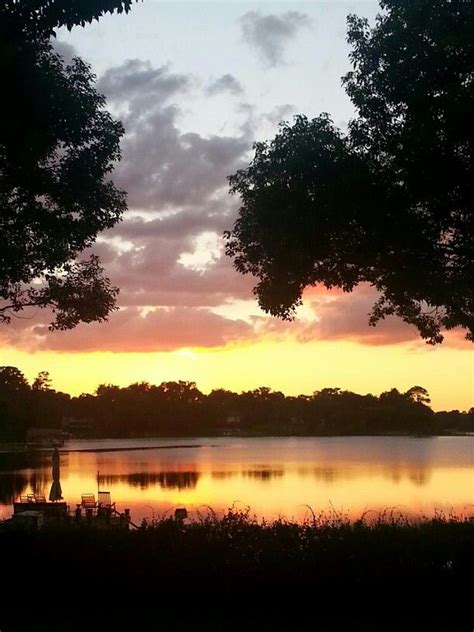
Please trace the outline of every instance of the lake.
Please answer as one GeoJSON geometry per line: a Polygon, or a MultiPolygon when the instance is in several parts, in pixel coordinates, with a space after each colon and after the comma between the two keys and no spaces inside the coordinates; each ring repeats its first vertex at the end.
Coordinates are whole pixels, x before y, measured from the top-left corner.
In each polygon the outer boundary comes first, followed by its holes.
{"type": "MultiPolygon", "coordinates": [[[[375,516],[376,512],[386,509],[410,515],[432,515],[438,511],[474,515],[474,436],[461,437],[383,437],[185,438],[109,440],[70,440],[61,450],[61,481],[64,498],[74,508],[83,493],[97,493],[97,489],[110,491],[118,509],[130,508],[133,522],[164,514],[171,515],[176,507],[186,507],[193,517],[213,509],[218,515],[231,506],[270,519],[280,516],[300,520],[310,517],[309,505],[316,514],[338,512],[355,519],[365,512],[375,516]]],[[[21,495],[34,492],[48,495],[51,484],[51,450],[28,454],[0,454],[0,518],[10,517],[12,510],[11,503],[21,495]]]]}

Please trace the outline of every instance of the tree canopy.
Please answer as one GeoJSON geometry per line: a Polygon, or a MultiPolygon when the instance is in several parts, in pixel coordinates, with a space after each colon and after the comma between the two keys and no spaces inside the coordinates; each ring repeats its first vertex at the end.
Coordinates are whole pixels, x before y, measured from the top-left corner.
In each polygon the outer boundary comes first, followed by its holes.
{"type": "Polygon", "coordinates": [[[21,30],[25,33],[38,32],[53,34],[55,29],[65,26],[70,30],[76,25],[85,26],[86,22],[97,20],[106,13],[128,13],[135,0],[3,0],[0,10],[1,17],[17,30],[21,30]]]}
{"type": "Polygon", "coordinates": [[[215,389],[208,394],[202,393],[194,382],[184,381],[166,382],[156,385],[145,382],[138,382],[125,386],[103,383],[93,393],[72,397],[55,389],[47,371],[40,371],[31,385],[20,370],[14,367],[0,367],[0,438],[23,440],[28,428],[35,427],[62,428],[64,416],[92,421],[85,433],[95,437],[186,436],[211,436],[233,434],[248,436],[316,436],[394,434],[447,434],[474,431],[474,408],[463,413],[457,410],[436,413],[431,409],[429,392],[418,384],[403,392],[393,388],[379,395],[354,393],[340,388],[323,388],[309,395],[289,396],[264,386],[239,393],[223,389],[215,389]]]}
{"type": "Polygon", "coordinates": [[[406,0],[381,0],[381,12],[372,28],[366,19],[351,15],[347,18],[352,68],[342,80],[357,113],[344,132],[336,127],[327,113],[310,120],[300,114],[292,124],[283,123],[273,141],[256,143],[252,163],[229,178],[231,193],[241,195],[240,213],[231,231],[226,232],[227,252],[239,272],[253,274],[259,280],[254,290],[262,309],[276,316],[291,320],[306,287],[320,283],[328,288],[337,287],[349,292],[362,283],[368,283],[380,293],[368,320],[371,325],[392,314],[417,327],[422,337],[432,344],[443,341],[442,331],[462,327],[468,339],[474,340],[474,128],[471,121],[474,104],[474,3],[437,1],[428,3],[406,0]]]}
{"type": "Polygon", "coordinates": [[[96,91],[95,78],[88,64],[76,56],[67,66],[51,44],[54,29],[64,25],[68,27],[98,18],[107,11],[128,11],[132,1],[93,0],[28,0],[24,2],[7,1],[0,6],[0,63],[3,85],[2,115],[0,119],[0,322],[9,322],[13,315],[28,306],[49,307],[55,312],[52,328],[67,329],[83,321],[104,320],[115,305],[117,290],[104,275],[99,259],[95,256],[81,261],[76,258],[82,251],[93,244],[98,232],[117,223],[126,207],[126,193],[116,188],[109,177],[114,165],[120,158],[120,139],[125,130],[105,109],[105,98],[96,91]]]}

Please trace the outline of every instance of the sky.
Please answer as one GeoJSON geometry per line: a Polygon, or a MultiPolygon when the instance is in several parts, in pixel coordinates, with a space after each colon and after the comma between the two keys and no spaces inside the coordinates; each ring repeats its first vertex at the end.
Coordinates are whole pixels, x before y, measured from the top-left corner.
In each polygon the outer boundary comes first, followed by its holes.
{"type": "Polygon", "coordinates": [[[0,329],[0,364],[18,366],[30,380],[41,370],[49,370],[54,387],[71,393],[92,392],[101,383],[127,384],[144,380],[154,383],[179,379],[195,381],[204,393],[220,386],[238,391],[265,385],[289,394],[308,393],[331,386],[374,395],[393,387],[403,390],[421,384],[430,392],[434,409],[468,409],[474,405],[474,359],[471,346],[459,331],[450,332],[442,346],[432,347],[420,340],[415,329],[393,318],[374,328],[368,325],[368,313],[377,296],[371,287],[363,286],[350,294],[309,287],[295,322],[284,323],[261,312],[251,292],[256,280],[238,274],[224,253],[222,231],[232,228],[240,201],[228,195],[227,176],[249,164],[253,142],[273,138],[280,122],[302,112],[311,118],[325,111],[343,129],[355,112],[341,85],[341,78],[350,68],[345,32],[345,17],[351,12],[375,20],[377,2],[199,2],[146,0],[134,6],[128,15],[109,15],[86,27],[60,31],[55,46],[66,61],[78,54],[91,64],[100,91],[107,96],[107,108],[123,122],[126,132],[122,142],[123,158],[113,174],[114,183],[128,192],[128,211],[120,224],[100,235],[92,251],[98,254],[113,284],[120,287],[119,308],[106,323],[83,324],[68,332],[49,332],[47,314],[37,312],[0,329]]]}

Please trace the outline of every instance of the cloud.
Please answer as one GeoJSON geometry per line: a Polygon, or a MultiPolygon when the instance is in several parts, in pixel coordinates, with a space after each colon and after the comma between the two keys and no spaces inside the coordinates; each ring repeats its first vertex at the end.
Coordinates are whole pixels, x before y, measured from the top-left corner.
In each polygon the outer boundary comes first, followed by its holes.
{"type": "Polygon", "coordinates": [[[174,73],[168,66],[155,67],[147,61],[128,60],[123,65],[105,71],[98,88],[105,93],[112,109],[122,112],[126,133],[122,143],[123,159],[116,169],[113,178],[117,185],[127,190],[130,210],[119,225],[102,233],[92,250],[100,256],[111,282],[120,288],[119,303],[121,310],[111,316],[109,323],[84,325],[68,332],[49,332],[46,327],[52,316],[45,311],[27,315],[31,320],[16,320],[0,332],[6,343],[29,349],[49,349],[61,351],[162,351],[185,347],[214,347],[240,340],[286,337],[301,341],[349,339],[366,344],[389,344],[418,338],[415,330],[395,319],[388,319],[375,329],[368,326],[368,314],[376,296],[364,287],[349,296],[316,288],[305,292],[304,316],[294,323],[285,323],[263,315],[234,319],[231,311],[222,309],[236,301],[250,301],[256,279],[236,273],[231,260],[223,254],[222,232],[232,227],[240,201],[227,195],[227,176],[246,164],[256,129],[275,125],[295,108],[285,103],[266,113],[260,113],[250,104],[239,105],[248,123],[238,135],[205,135],[181,130],[181,112],[176,102],[198,90],[232,90],[234,76],[224,74],[210,86],[202,88],[192,76],[174,73]]]}
{"type": "MultiPolygon", "coordinates": [[[[128,192],[129,207],[136,209],[158,211],[185,205],[199,206],[212,199],[219,189],[227,189],[227,176],[245,164],[244,158],[251,147],[252,139],[246,134],[235,136],[213,135],[207,137],[195,132],[183,132],[179,129],[180,109],[174,102],[198,83],[190,76],[173,73],[168,66],[153,67],[150,63],[134,59],[106,71],[99,82],[98,87],[106,96],[108,104],[120,115],[126,131],[122,144],[123,157],[114,174],[115,183],[128,192]]],[[[230,75],[224,75],[219,81],[229,82],[230,75]]]]}
{"type": "Polygon", "coordinates": [[[165,65],[154,68],[150,62],[137,59],[126,60],[122,65],[110,68],[103,74],[98,83],[98,90],[107,97],[108,104],[112,103],[116,105],[127,104],[131,110],[157,107],[168,101],[173,97],[190,89],[192,82],[192,75],[177,74],[169,71],[169,66],[165,65]]]}
{"type": "MultiPolygon", "coordinates": [[[[146,306],[217,306],[235,297],[246,298],[251,296],[253,281],[251,277],[238,274],[233,268],[231,260],[223,255],[214,253],[212,257],[197,257],[197,261],[208,261],[205,265],[195,266],[192,259],[186,265],[186,253],[200,254],[197,250],[203,237],[210,235],[209,231],[198,232],[194,235],[184,229],[181,235],[165,231],[161,235],[159,226],[150,229],[150,235],[134,236],[132,248],[117,255],[114,261],[107,264],[107,273],[113,283],[121,288],[119,299],[121,306],[137,305],[146,306]]],[[[221,239],[220,233],[214,233],[214,245],[221,239]]]]}
{"type": "Polygon", "coordinates": [[[310,25],[310,18],[305,14],[294,11],[290,11],[279,15],[270,14],[264,15],[257,11],[251,11],[244,14],[240,19],[243,39],[250,46],[256,50],[264,64],[268,67],[275,67],[285,63],[284,57],[285,47],[296,35],[300,29],[310,25]]]}
{"type": "Polygon", "coordinates": [[[169,351],[182,348],[211,347],[221,346],[245,337],[251,334],[251,326],[243,320],[233,320],[213,313],[209,310],[200,308],[177,307],[170,309],[155,309],[144,314],[137,308],[127,308],[111,315],[109,322],[105,325],[100,323],[82,324],[66,334],[59,332],[50,332],[44,324],[36,325],[16,337],[16,345],[35,351],[89,352],[96,351],[129,352],[148,352],[169,351]]]}
{"type": "Polygon", "coordinates": [[[136,120],[133,125],[128,125],[129,136],[123,140],[123,159],[116,171],[116,183],[127,190],[131,207],[153,210],[164,210],[171,206],[200,205],[210,200],[219,189],[227,189],[227,176],[245,164],[243,158],[249,148],[250,142],[246,137],[212,136],[207,139],[196,133],[181,133],[176,125],[176,109],[167,108],[136,120]]]}
{"type": "Polygon", "coordinates": [[[78,56],[76,49],[71,45],[65,42],[60,41],[55,38],[52,38],[52,43],[54,51],[57,53],[63,58],[63,62],[67,65],[71,62],[72,58],[78,56]]]}
{"type": "Polygon", "coordinates": [[[389,317],[382,321],[375,327],[368,326],[369,313],[378,296],[376,291],[365,285],[361,285],[349,294],[337,289],[328,290],[322,286],[306,289],[303,299],[303,306],[298,311],[298,315],[295,321],[288,322],[273,318],[263,318],[259,317],[252,319],[256,330],[262,336],[278,340],[291,339],[299,343],[307,343],[315,341],[330,341],[343,340],[365,345],[376,346],[404,343],[412,343],[425,348],[425,343],[421,341],[416,328],[395,317],[389,317]]]}
{"type": "Polygon", "coordinates": [[[280,124],[282,121],[287,120],[289,116],[295,113],[296,107],[292,104],[284,104],[277,106],[270,111],[264,114],[263,118],[271,124],[276,125],[280,124]]]}
{"type": "Polygon", "coordinates": [[[108,277],[121,289],[119,300],[121,307],[141,306],[205,308],[215,306],[232,298],[251,294],[252,281],[235,273],[231,261],[223,255],[222,232],[232,226],[236,214],[238,201],[228,196],[227,176],[245,164],[252,140],[250,133],[237,136],[209,135],[180,131],[180,111],[174,102],[180,93],[198,84],[193,79],[172,73],[168,67],[155,68],[147,62],[129,60],[121,66],[107,70],[99,84],[113,108],[122,109],[126,134],[122,143],[123,159],[114,172],[114,180],[118,186],[127,190],[130,210],[119,225],[103,233],[97,246],[106,256],[108,277]],[[217,245],[212,257],[202,253],[210,239],[217,245]]]}
{"type": "Polygon", "coordinates": [[[238,95],[243,93],[243,88],[239,81],[231,74],[225,74],[220,77],[208,85],[206,90],[207,94],[211,96],[227,92],[234,95],[238,95]]]}
{"type": "Polygon", "coordinates": [[[299,334],[299,340],[304,341],[315,337],[325,340],[351,340],[358,343],[377,346],[419,340],[419,335],[417,329],[394,316],[388,317],[381,321],[374,327],[369,325],[369,315],[373,305],[378,297],[378,293],[368,286],[362,285],[350,294],[344,293],[334,297],[322,297],[310,303],[318,320],[299,334]]]}

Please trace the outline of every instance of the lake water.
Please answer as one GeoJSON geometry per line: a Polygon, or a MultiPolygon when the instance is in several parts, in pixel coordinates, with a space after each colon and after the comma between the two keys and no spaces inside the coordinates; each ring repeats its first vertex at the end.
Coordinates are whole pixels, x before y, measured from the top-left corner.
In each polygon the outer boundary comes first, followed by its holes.
{"type": "MultiPolygon", "coordinates": [[[[230,438],[154,439],[71,441],[61,449],[61,481],[64,498],[74,508],[83,493],[97,493],[97,488],[110,491],[118,509],[130,508],[133,522],[172,512],[177,507],[186,507],[191,515],[205,514],[211,508],[218,514],[233,506],[238,509],[250,508],[251,514],[270,519],[280,516],[300,520],[310,516],[308,504],[316,514],[337,511],[356,519],[365,511],[376,512],[386,509],[412,515],[432,515],[438,511],[474,515],[474,436],[418,438],[400,437],[274,438],[230,438]]],[[[51,484],[51,451],[44,451],[33,456],[0,454],[0,517],[9,517],[12,512],[11,503],[21,495],[34,492],[48,495],[51,484]]]]}

